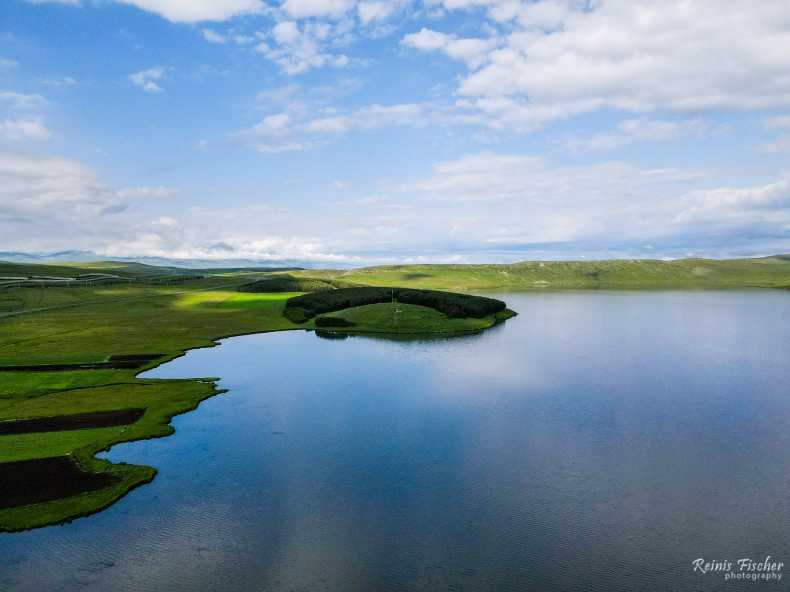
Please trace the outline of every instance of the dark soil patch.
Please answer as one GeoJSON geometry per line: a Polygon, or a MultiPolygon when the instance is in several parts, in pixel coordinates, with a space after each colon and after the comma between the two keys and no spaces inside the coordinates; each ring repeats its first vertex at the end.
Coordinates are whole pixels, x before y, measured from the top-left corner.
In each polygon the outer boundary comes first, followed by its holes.
{"type": "Polygon", "coordinates": [[[164,354],[135,354],[133,355],[119,355],[111,356],[108,361],[104,362],[75,363],[69,364],[48,364],[0,366],[0,372],[42,372],[65,371],[111,369],[117,370],[124,369],[138,369],[153,361],[164,357],[164,354]]]}
{"type": "Polygon", "coordinates": [[[60,499],[108,487],[117,483],[119,479],[107,473],[90,473],[83,470],[68,456],[61,457],[12,462],[0,464],[0,510],[60,499]]]}
{"type": "Polygon", "coordinates": [[[165,354],[127,354],[123,355],[113,355],[108,358],[110,362],[136,361],[145,362],[150,362],[161,358],[165,356],[165,354]]]}
{"type": "Polygon", "coordinates": [[[143,409],[131,409],[112,411],[105,411],[79,414],[6,421],[0,421],[0,435],[13,435],[44,432],[67,431],[92,428],[114,427],[127,425],[137,422],[147,410],[143,409]]]}

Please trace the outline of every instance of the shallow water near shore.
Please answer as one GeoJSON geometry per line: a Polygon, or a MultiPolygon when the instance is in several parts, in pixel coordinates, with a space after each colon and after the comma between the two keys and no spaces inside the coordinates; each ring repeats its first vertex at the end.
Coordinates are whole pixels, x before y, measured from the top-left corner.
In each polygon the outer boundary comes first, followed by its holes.
{"type": "Polygon", "coordinates": [[[178,433],[168,438],[117,446],[107,455],[110,460],[155,466],[159,476],[102,513],[62,526],[0,537],[0,591],[314,591],[319,592],[430,591],[782,590],[786,584],[725,582],[722,575],[694,573],[692,561],[771,557],[790,563],[790,291],[729,292],[573,292],[500,295],[520,316],[481,334],[449,339],[391,341],[362,337],[325,340],[304,331],[246,336],[225,340],[220,347],[194,351],[146,375],[165,378],[218,376],[228,392],[173,420],[178,433]]]}

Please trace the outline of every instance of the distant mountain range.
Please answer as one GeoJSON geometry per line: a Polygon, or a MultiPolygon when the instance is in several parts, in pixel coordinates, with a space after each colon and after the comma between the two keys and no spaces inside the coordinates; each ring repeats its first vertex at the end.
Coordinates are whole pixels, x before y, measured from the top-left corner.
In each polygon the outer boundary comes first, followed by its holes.
{"type": "Polygon", "coordinates": [[[90,251],[69,250],[65,251],[42,253],[10,252],[0,252],[0,261],[15,263],[49,263],[64,262],[81,263],[108,260],[134,262],[157,266],[197,269],[234,268],[312,268],[316,267],[315,263],[295,260],[272,260],[230,259],[214,260],[192,259],[175,259],[155,257],[137,257],[133,256],[115,257],[110,258],[90,251]]]}

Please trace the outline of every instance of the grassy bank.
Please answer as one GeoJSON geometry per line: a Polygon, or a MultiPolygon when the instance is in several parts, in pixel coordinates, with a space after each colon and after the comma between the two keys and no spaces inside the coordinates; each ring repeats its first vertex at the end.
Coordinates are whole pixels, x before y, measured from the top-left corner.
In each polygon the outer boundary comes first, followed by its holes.
{"type": "Polygon", "coordinates": [[[94,454],[118,443],[168,435],[173,431],[169,424],[172,417],[193,409],[203,400],[218,393],[212,380],[144,380],[135,378],[140,371],[173,358],[192,348],[211,346],[222,336],[297,328],[281,314],[286,300],[294,294],[241,294],[234,290],[248,279],[225,277],[189,281],[176,287],[148,285],[96,288],[23,288],[3,291],[6,310],[17,314],[0,319],[0,367],[45,364],[80,364],[104,362],[114,355],[163,354],[159,362],[151,362],[138,369],[119,369],[0,372],[0,421],[136,409],[146,409],[142,417],[131,425],[0,436],[0,463],[7,463],[68,457],[83,471],[111,475],[111,486],[65,498],[0,510],[0,531],[15,531],[56,523],[93,513],[113,503],[132,488],[151,480],[156,472],[154,468],[111,463],[94,458],[94,454]]]}
{"type": "Polygon", "coordinates": [[[763,258],[726,260],[688,259],[671,261],[649,260],[622,260],[578,262],[524,262],[506,265],[412,265],[372,267],[345,271],[301,272],[295,273],[374,286],[394,286],[456,291],[483,290],[588,289],[722,289],[760,287],[765,288],[790,287],[790,255],[763,258]]]}

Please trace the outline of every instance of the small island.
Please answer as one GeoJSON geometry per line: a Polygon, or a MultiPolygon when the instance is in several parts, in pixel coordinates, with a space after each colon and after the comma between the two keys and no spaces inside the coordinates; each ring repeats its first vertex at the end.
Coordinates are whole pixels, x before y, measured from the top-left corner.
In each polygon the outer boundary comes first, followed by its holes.
{"type": "Polygon", "coordinates": [[[505,302],[493,298],[442,291],[385,287],[354,287],[321,290],[290,298],[285,304],[284,315],[292,322],[298,324],[312,323],[316,331],[346,334],[356,333],[434,335],[456,335],[480,332],[515,316],[515,312],[508,309],[505,302]]]}

